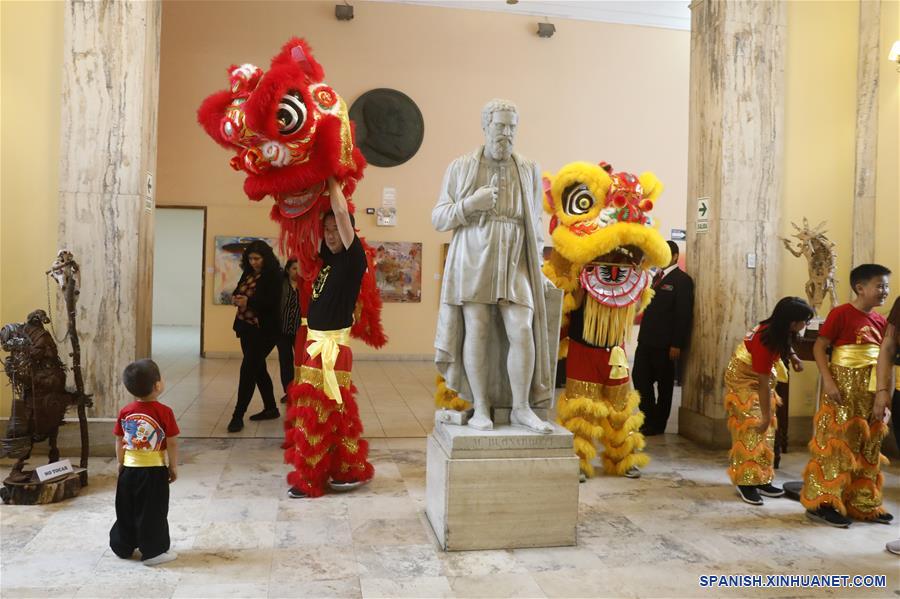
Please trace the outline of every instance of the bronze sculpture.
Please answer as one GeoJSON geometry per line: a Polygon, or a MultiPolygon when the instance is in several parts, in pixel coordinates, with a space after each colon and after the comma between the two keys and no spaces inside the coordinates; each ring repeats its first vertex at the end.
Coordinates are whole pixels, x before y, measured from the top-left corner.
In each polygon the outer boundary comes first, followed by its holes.
{"type": "MultiPolygon", "coordinates": [[[[25,469],[26,460],[30,457],[35,443],[49,441],[49,464],[58,461],[60,456],[57,441],[60,426],[69,407],[77,406],[81,429],[82,452],[80,468],[86,468],[88,451],[87,425],[85,409],[90,406],[90,397],[85,394],[80,365],[80,350],[75,322],[75,303],[78,293],[78,266],[70,252],[60,251],[49,273],[59,284],[63,290],[69,321],[66,337],[72,341],[76,388],[73,392],[66,388],[66,367],[60,358],[56,342],[50,331],[44,327],[51,322],[46,312],[40,308],[31,312],[24,323],[10,323],[0,328],[0,347],[10,355],[0,361],[13,389],[14,396],[6,436],[0,440],[0,449],[4,455],[18,459],[10,474],[4,481],[3,500],[8,502],[17,485],[33,485],[38,483],[34,471],[25,469]]],[[[26,497],[39,499],[47,494],[25,493],[26,497]]],[[[86,475],[83,469],[78,477],[82,485],[86,484],[86,475]]],[[[44,501],[15,501],[16,503],[43,502],[44,501]]]]}
{"type": "Polygon", "coordinates": [[[808,220],[803,218],[803,228],[792,222],[792,226],[798,231],[794,235],[796,247],[792,247],[792,241],[787,238],[782,238],[785,248],[796,257],[805,257],[808,264],[809,279],[806,285],[805,290],[808,301],[818,316],[819,310],[827,294],[830,298],[832,308],[837,305],[835,286],[836,254],[834,250],[835,245],[826,235],[825,225],[824,221],[814,228],[810,228],[808,220]]]}

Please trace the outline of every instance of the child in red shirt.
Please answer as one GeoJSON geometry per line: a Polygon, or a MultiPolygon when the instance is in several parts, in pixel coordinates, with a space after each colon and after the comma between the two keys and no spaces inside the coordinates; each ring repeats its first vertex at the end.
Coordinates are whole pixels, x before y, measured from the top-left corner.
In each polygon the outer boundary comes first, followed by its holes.
{"type": "Polygon", "coordinates": [[[833,309],[820,329],[813,351],[822,379],[822,395],[815,419],[814,435],[809,445],[811,458],[804,472],[801,500],[811,520],[845,529],[850,523],[849,517],[888,524],[894,518],[882,509],[881,443],[887,431],[884,421],[870,422],[875,400],[875,367],[886,326],[886,319],[872,309],[883,304],[889,295],[889,268],[876,264],[863,264],[851,270],[850,281],[857,298],[833,309]],[[826,352],[830,346],[832,350],[830,362],[826,352]]]}
{"type": "Polygon", "coordinates": [[[808,303],[797,297],[784,297],[777,303],[771,316],[757,325],[737,347],[726,370],[725,377],[726,392],[725,407],[729,417],[728,425],[732,438],[732,446],[729,456],[729,475],[742,500],[753,505],[763,505],[762,496],[779,497],[785,494],[783,490],[771,484],[774,477],[774,441],[777,424],[773,414],[774,406],[781,402],[774,391],[777,369],[784,369],[780,358],[788,356],[795,370],[802,371],[802,364],[790,346],[793,338],[815,314],[808,303]]]}
{"type": "Polygon", "coordinates": [[[172,409],[156,400],[165,388],[157,365],[152,360],[144,359],[129,364],[123,374],[123,381],[128,391],[137,398],[120,410],[114,430],[119,471],[116,493],[116,520],[110,532],[110,547],[119,558],[130,559],[136,548],[140,550],[143,564],[150,566],[172,561],[177,558],[177,553],[170,551],[170,539],[167,520],[169,493],[168,485],[177,479],[177,436],[179,431],[172,409]]]}

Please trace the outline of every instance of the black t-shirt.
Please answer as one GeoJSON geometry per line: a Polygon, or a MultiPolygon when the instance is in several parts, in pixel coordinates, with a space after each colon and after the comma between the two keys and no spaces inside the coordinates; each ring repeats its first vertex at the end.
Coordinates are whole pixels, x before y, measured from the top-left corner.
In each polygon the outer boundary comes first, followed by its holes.
{"type": "Polygon", "coordinates": [[[353,321],[353,315],[360,290],[362,278],[367,268],[366,255],[359,237],[354,237],[354,241],[349,248],[337,254],[332,253],[323,242],[322,253],[323,265],[312,287],[312,295],[308,312],[308,325],[311,330],[337,330],[350,327],[353,321]]]}

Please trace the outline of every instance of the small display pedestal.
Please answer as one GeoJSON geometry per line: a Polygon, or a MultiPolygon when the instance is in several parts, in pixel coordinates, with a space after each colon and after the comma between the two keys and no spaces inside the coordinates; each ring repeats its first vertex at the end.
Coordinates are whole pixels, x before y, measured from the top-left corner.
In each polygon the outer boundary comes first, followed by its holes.
{"type": "Polygon", "coordinates": [[[76,467],[73,473],[40,483],[34,475],[31,480],[23,482],[13,481],[8,478],[4,480],[0,489],[0,498],[5,504],[22,505],[35,505],[59,502],[77,496],[82,488],[86,486],[88,481],[87,469],[76,467]]]}
{"type": "Polygon", "coordinates": [[[427,444],[426,515],[443,549],[450,551],[565,546],[575,545],[579,486],[579,464],[573,448],[573,434],[556,424],[552,434],[542,435],[506,425],[495,425],[494,431],[479,431],[468,427],[437,422],[427,444]]]}

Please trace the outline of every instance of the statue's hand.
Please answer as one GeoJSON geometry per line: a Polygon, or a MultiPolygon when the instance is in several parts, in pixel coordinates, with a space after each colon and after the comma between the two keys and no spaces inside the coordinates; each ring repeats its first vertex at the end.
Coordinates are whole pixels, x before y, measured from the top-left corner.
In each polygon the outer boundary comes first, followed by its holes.
{"type": "Polygon", "coordinates": [[[464,206],[467,213],[479,211],[487,211],[493,209],[496,203],[498,189],[496,185],[496,176],[493,176],[490,184],[478,188],[470,197],[465,199],[464,206]]]}

